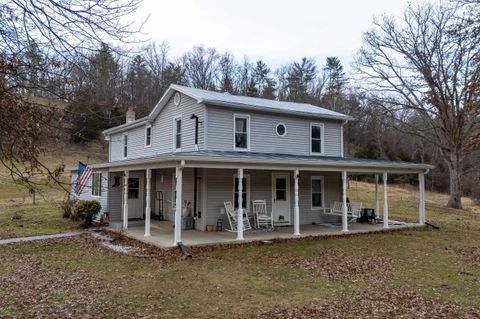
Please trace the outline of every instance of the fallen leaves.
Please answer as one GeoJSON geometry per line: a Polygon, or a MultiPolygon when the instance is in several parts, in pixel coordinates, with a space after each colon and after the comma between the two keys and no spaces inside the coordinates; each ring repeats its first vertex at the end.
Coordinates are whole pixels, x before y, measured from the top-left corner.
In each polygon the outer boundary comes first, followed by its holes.
{"type": "Polygon", "coordinates": [[[330,280],[348,280],[353,282],[361,280],[366,281],[382,281],[386,279],[390,276],[392,269],[392,263],[388,258],[377,256],[367,256],[357,257],[340,249],[335,248],[321,251],[312,256],[294,256],[283,254],[273,254],[263,255],[259,258],[270,265],[277,266],[285,266],[302,269],[314,275],[326,277],[330,280]]]}
{"type": "Polygon", "coordinates": [[[473,308],[466,308],[455,304],[442,302],[440,300],[427,298],[419,294],[413,292],[405,291],[399,288],[385,287],[378,287],[375,289],[364,289],[352,295],[338,295],[327,303],[317,305],[313,304],[301,307],[283,308],[275,308],[262,311],[250,317],[259,318],[279,318],[286,319],[291,318],[302,319],[325,318],[480,318],[480,310],[473,308]]]}

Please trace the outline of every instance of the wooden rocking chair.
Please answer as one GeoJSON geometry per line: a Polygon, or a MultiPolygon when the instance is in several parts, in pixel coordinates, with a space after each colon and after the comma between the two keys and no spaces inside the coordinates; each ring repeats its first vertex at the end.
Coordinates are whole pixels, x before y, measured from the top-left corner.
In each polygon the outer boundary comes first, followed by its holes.
{"type": "MultiPolygon", "coordinates": [[[[233,232],[237,232],[238,218],[238,210],[234,210],[234,208],[231,202],[229,201],[225,201],[227,202],[224,202],[225,211],[227,215],[230,226],[230,229],[225,229],[228,231],[233,232]]],[[[243,222],[243,229],[244,231],[253,229],[252,228],[248,217],[245,213],[244,215],[243,222]]]]}

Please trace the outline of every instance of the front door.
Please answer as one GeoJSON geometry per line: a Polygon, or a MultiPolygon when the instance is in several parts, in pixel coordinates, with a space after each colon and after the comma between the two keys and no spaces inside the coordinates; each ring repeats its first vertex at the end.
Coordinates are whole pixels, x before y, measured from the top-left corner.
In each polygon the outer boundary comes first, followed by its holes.
{"type": "Polygon", "coordinates": [[[144,183],[143,182],[143,173],[130,173],[128,183],[128,215],[129,219],[139,218],[143,218],[144,211],[143,204],[144,203],[143,196],[144,183]]]}
{"type": "Polygon", "coordinates": [[[272,208],[274,223],[278,225],[285,224],[283,225],[288,225],[291,223],[290,204],[290,189],[289,174],[272,174],[272,208]]]}

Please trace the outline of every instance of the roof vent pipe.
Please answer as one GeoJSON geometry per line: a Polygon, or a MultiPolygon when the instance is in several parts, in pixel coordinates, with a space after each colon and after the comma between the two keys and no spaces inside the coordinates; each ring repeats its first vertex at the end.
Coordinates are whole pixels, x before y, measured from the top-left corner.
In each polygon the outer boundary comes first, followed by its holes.
{"type": "Polygon", "coordinates": [[[135,112],[133,108],[134,107],[130,107],[127,109],[126,116],[126,123],[131,123],[131,122],[135,121],[135,112]]]}

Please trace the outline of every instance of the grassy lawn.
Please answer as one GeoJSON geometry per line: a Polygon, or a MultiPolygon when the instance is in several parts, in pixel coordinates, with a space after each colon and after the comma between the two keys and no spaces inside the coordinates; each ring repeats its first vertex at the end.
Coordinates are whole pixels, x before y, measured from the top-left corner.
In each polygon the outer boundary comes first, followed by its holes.
{"type": "Polygon", "coordinates": [[[62,232],[66,232],[78,229],[78,223],[74,223],[69,219],[62,218],[62,213],[60,207],[52,204],[41,204],[37,205],[25,205],[6,208],[0,210],[0,239],[6,238],[38,235],[53,234],[62,232]]]}
{"type": "MultiPolygon", "coordinates": [[[[272,245],[255,245],[209,251],[205,249],[193,249],[193,259],[184,259],[176,251],[166,252],[159,249],[149,258],[130,257],[107,249],[90,237],[0,247],[0,316],[24,318],[36,317],[115,318],[150,317],[163,318],[355,318],[479,318],[480,311],[480,207],[466,199],[466,210],[451,210],[443,207],[447,196],[427,193],[427,219],[441,226],[440,230],[408,230],[389,233],[360,235],[331,239],[291,241],[272,245]]],[[[389,187],[391,218],[416,221],[418,196],[414,188],[389,187]]],[[[352,183],[348,193],[351,200],[361,199],[370,207],[373,203],[373,186],[365,183],[352,183]]]]}

